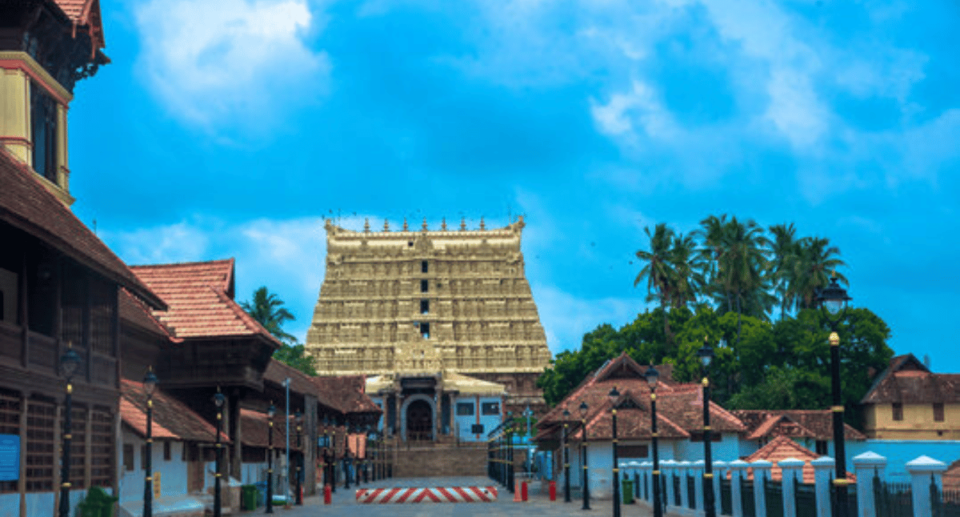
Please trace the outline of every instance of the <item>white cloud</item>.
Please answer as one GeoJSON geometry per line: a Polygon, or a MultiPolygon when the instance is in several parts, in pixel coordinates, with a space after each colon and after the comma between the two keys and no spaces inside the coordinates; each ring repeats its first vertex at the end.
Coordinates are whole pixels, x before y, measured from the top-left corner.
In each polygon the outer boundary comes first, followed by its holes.
{"type": "Polygon", "coordinates": [[[546,332],[548,345],[554,354],[563,350],[579,348],[584,334],[604,323],[610,323],[617,328],[631,321],[646,306],[640,297],[627,299],[611,298],[590,299],[580,298],[551,286],[542,284],[530,284],[537,305],[541,321],[546,332]]]}
{"type": "Polygon", "coordinates": [[[650,138],[665,140],[676,136],[678,132],[676,125],[671,115],[660,103],[651,87],[641,81],[634,80],[631,89],[625,93],[613,94],[607,104],[600,104],[591,99],[591,111],[594,119],[602,132],[612,136],[621,136],[628,133],[632,134],[637,126],[650,138]]]}
{"type": "Polygon", "coordinates": [[[215,127],[241,123],[249,130],[260,131],[282,117],[287,103],[300,106],[310,102],[323,90],[330,66],[326,53],[314,51],[308,47],[305,37],[322,28],[322,22],[308,7],[306,0],[151,0],[137,8],[135,13],[142,46],[137,65],[149,87],[175,118],[216,132],[215,127]]]}

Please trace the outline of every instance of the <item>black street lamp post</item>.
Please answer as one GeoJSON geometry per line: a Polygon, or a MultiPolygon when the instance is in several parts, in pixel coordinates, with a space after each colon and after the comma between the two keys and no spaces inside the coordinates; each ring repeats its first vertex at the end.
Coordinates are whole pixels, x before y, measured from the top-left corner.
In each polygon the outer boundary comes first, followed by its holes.
{"type": "Polygon", "coordinates": [[[838,325],[845,316],[848,301],[852,299],[838,283],[834,273],[829,286],[819,291],[817,299],[823,312],[830,324],[831,328],[829,339],[831,358],[831,371],[833,427],[835,450],[835,478],[832,482],[835,486],[835,504],[836,512],[835,517],[847,517],[847,489],[848,481],[846,477],[845,462],[844,423],[843,419],[844,407],[841,394],[839,340],[839,336],[837,332],[838,325]]]}
{"type": "MultiPolygon", "coordinates": [[[[349,450],[349,442],[348,439],[345,445],[345,449],[343,461],[343,466],[345,482],[344,489],[349,490],[350,486],[351,478],[351,460],[349,450]]],[[[345,435],[349,438],[349,427],[345,425],[345,435]]]]}
{"type": "Polygon", "coordinates": [[[564,500],[567,504],[571,502],[570,475],[569,442],[569,423],[570,412],[565,408],[563,412],[564,423],[563,436],[563,457],[564,479],[564,500]]]}
{"type": "Polygon", "coordinates": [[[697,352],[703,367],[703,377],[702,381],[703,391],[703,418],[704,464],[703,486],[705,513],[705,517],[716,517],[716,512],[713,487],[712,458],[712,437],[709,408],[710,398],[710,385],[708,373],[708,368],[714,355],[713,350],[709,345],[705,336],[703,347],[697,352]]]}
{"type": "Polygon", "coordinates": [[[617,404],[621,395],[615,386],[614,386],[608,395],[611,401],[612,429],[612,455],[613,459],[612,463],[613,483],[613,517],[620,517],[621,512],[620,501],[619,473],[618,454],[617,417],[617,404]]]}
{"type": "Polygon", "coordinates": [[[589,409],[587,404],[584,400],[579,407],[579,412],[581,417],[582,433],[582,453],[583,485],[582,496],[583,494],[583,501],[582,510],[590,510],[589,500],[590,498],[589,491],[588,466],[588,443],[586,417],[589,409]]]}
{"type": "Polygon", "coordinates": [[[276,413],[276,409],[272,401],[267,411],[268,419],[268,480],[267,487],[266,508],[265,513],[273,513],[273,446],[272,433],[274,424],[273,420],[276,413]]]}
{"type": "Polygon", "coordinates": [[[146,446],[145,469],[145,487],[142,517],[152,517],[153,503],[152,470],[152,414],[153,402],[152,397],[157,385],[158,381],[151,367],[148,370],[143,381],[144,391],[147,396],[146,427],[146,446]]]}
{"type": "Polygon", "coordinates": [[[221,393],[219,385],[217,391],[213,398],[217,413],[216,414],[217,426],[216,430],[215,461],[215,473],[214,510],[213,517],[221,517],[222,513],[222,495],[221,491],[222,463],[222,445],[221,441],[222,427],[222,409],[227,398],[221,393]]]}
{"type": "Polygon", "coordinates": [[[70,453],[72,438],[72,425],[71,421],[72,403],[72,378],[80,367],[81,359],[78,353],[72,349],[72,343],[68,343],[68,348],[60,359],[60,374],[66,379],[64,424],[63,428],[63,441],[61,467],[61,481],[59,507],[59,517],[69,517],[70,510],[69,493],[71,485],[70,480],[70,453]]]}
{"type": "MultiPolygon", "coordinates": [[[[302,484],[301,480],[304,452],[301,450],[297,460],[296,475],[296,483],[295,504],[303,506],[302,491],[302,484]]],[[[297,439],[297,448],[301,449],[302,427],[303,415],[299,409],[295,412],[295,416],[297,439]]]]}
{"type": "Polygon", "coordinates": [[[507,448],[507,482],[508,490],[513,494],[515,490],[514,479],[514,458],[513,435],[513,429],[514,423],[512,413],[508,413],[509,418],[506,430],[507,448]]]}
{"type": "Polygon", "coordinates": [[[651,427],[652,449],[653,464],[652,475],[654,517],[663,517],[663,509],[661,505],[661,495],[660,490],[661,486],[659,465],[658,442],[657,417],[656,404],[656,392],[659,376],[659,372],[651,365],[644,374],[651,391],[651,427]]]}

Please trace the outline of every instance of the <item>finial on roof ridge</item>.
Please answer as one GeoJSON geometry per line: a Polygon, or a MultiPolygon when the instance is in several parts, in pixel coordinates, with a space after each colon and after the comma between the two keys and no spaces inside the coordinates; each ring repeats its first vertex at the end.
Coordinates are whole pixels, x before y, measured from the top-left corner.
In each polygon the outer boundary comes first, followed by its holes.
{"type": "Polygon", "coordinates": [[[427,221],[426,217],[424,217],[422,225],[422,229],[423,231],[427,231],[428,229],[427,221]]]}
{"type": "Polygon", "coordinates": [[[404,217],[403,222],[403,231],[408,231],[408,223],[406,217],[404,217]]]}
{"type": "Polygon", "coordinates": [[[365,218],[364,228],[364,232],[367,233],[371,232],[370,231],[370,228],[369,219],[367,218],[365,218]]]}
{"type": "Polygon", "coordinates": [[[479,230],[484,231],[485,229],[485,224],[484,219],[485,218],[481,217],[479,230]]]}
{"type": "Polygon", "coordinates": [[[447,225],[445,221],[445,216],[443,219],[442,217],[441,229],[442,231],[446,231],[447,229],[447,225]]]}
{"type": "Polygon", "coordinates": [[[384,225],[383,229],[385,232],[389,232],[389,223],[387,219],[384,220],[384,225]]]}
{"type": "Polygon", "coordinates": [[[460,231],[464,231],[466,230],[466,226],[465,219],[464,217],[461,218],[460,231]]]}

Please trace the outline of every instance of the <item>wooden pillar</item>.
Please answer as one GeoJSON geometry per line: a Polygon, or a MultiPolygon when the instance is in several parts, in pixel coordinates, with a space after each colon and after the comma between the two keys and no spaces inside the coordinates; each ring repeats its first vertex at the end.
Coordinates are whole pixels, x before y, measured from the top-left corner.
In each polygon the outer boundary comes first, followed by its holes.
{"type": "Polygon", "coordinates": [[[233,454],[229,461],[229,475],[237,479],[241,479],[242,459],[242,428],[240,412],[240,389],[236,388],[228,398],[229,410],[228,409],[229,420],[226,427],[230,431],[230,438],[233,442],[233,454]]]}

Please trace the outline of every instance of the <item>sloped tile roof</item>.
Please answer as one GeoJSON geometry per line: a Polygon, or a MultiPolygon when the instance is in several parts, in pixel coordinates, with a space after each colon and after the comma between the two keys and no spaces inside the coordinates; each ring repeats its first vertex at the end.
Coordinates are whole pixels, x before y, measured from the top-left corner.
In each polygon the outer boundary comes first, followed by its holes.
{"type": "Polygon", "coordinates": [[[942,475],[942,484],[944,489],[960,490],[960,458],[959,460],[954,461],[942,475]]]}
{"type": "Polygon", "coordinates": [[[291,378],[291,384],[290,389],[297,393],[317,397],[319,396],[319,391],[317,385],[312,382],[312,377],[278,360],[271,358],[264,373],[264,380],[280,386],[282,386],[286,378],[291,378]]]}
{"type": "MultiPolygon", "coordinates": [[[[242,430],[241,435],[242,445],[250,447],[267,448],[270,444],[268,418],[266,414],[251,410],[241,408],[241,420],[242,430]]],[[[278,411],[274,418],[272,445],[275,449],[286,449],[286,426],[284,422],[282,413],[278,411]]],[[[296,424],[291,415],[290,428],[290,450],[302,450],[297,446],[296,429],[296,424]]],[[[307,436],[305,432],[301,438],[301,445],[307,436]]]]}
{"type": "Polygon", "coordinates": [[[318,398],[321,403],[345,414],[354,413],[381,414],[382,411],[365,392],[366,380],[365,376],[342,376],[340,377],[316,377],[310,378],[318,388],[318,398]]]}
{"type": "Polygon", "coordinates": [[[891,359],[889,368],[880,374],[871,388],[861,401],[864,404],[904,403],[908,404],[941,403],[960,403],[960,374],[936,374],[931,372],[911,353],[891,359]]]}
{"type": "MultiPolygon", "coordinates": [[[[618,409],[618,437],[625,439],[642,439],[650,437],[650,388],[642,374],[646,370],[624,353],[599,369],[538,422],[538,428],[559,430],[558,424],[562,424],[564,407],[570,411],[572,421],[579,421],[579,405],[585,401],[589,408],[586,420],[588,439],[612,439],[612,426],[611,404],[608,394],[614,386],[621,394],[621,402],[629,398],[631,407],[618,409]]],[[[702,410],[702,392],[699,385],[686,385],[661,382],[657,390],[658,434],[665,438],[688,438],[692,432],[700,433],[703,425],[702,410]]],[[[737,417],[711,401],[709,406],[711,418],[711,428],[718,432],[742,432],[747,429],[737,417]]],[[[555,433],[538,432],[538,439],[551,439],[555,433]]],[[[581,432],[578,428],[570,434],[573,439],[580,439],[581,432]]]]}
{"type": "MultiPolygon", "coordinates": [[[[815,482],[813,469],[811,461],[821,456],[800,445],[791,439],[784,436],[779,436],[743,460],[749,463],[760,460],[767,460],[773,464],[771,471],[771,480],[782,481],[782,469],[778,466],[778,462],[789,458],[793,458],[804,462],[802,469],[803,484],[811,484],[815,482]]],[[[752,469],[748,470],[748,479],[753,479],[752,469]]]]}
{"type": "Polygon", "coordinates": [[[124,287],[154,308],[166,308],[166,303],[143,282],[61,202],[39,182],[39,177],[26,166],[11,155],[4,147],[0,146],[0,200],[0,220],[36,237],[92,270],[124,287]]]}
{"type": "Polygon", "coordinates": [[[101,15],[100,11],[99,0],[52,0],[75,26],[86,26],[89,33],[97,49],[103,48],[105,44],[103,33],[101,15]]]}
{"type": "Polygon", "coordinates": [[[119,314],[122,324],[136,326],[143,330],[174,342],[181,342],[182,340],[175,337],[170,329],[158,321],[151,313],[148,307],[138,299],[130,294],[126,289],[121,289],[119,299],[119,314]]]}
{"type": "Polygon", "coordinates": [[[165,311],[154,311],[154,315],[165,325],[173,329],[178,338],[219,338],[249,336],[258,336],[270,342],[276,347],[280,348],[280,342],[244,311],[232,298],[234,263],[232,259],[203,262],[134,266],[130,269],[167,302],[169,309],[165,311]]]}
{"type": "MultiPolygon", "coordinates": [[[[173,397],[158,389],[154,392],[151,430],[154,438],[209,443],[216,443],[216,428],[202,418],[190,408],[173,397]]],[[[141,437],[146,437],[146,421],[147,399],[142,383],[124,379],[121,382],[121,393],[120,410],[122,421],[141,437]]],[[[226,433],[221,433],[222,443],[230,443],[226,433]]]]}
{"type": "MultiPolygon", "coordinates": [[[[810,438],[822,441],[829,441],[833,439],[833,430],[832,413],[828,410],[732,410],[731,413],[741,420],[746,426],[748,430],[747,439],[752,440],[777,436],[785,436],[797,438],[810,438]]],[[[866,440],[866,436],[848,424],[844,424],[845,436],[847,440],[861,441],[866,440]]]]}

